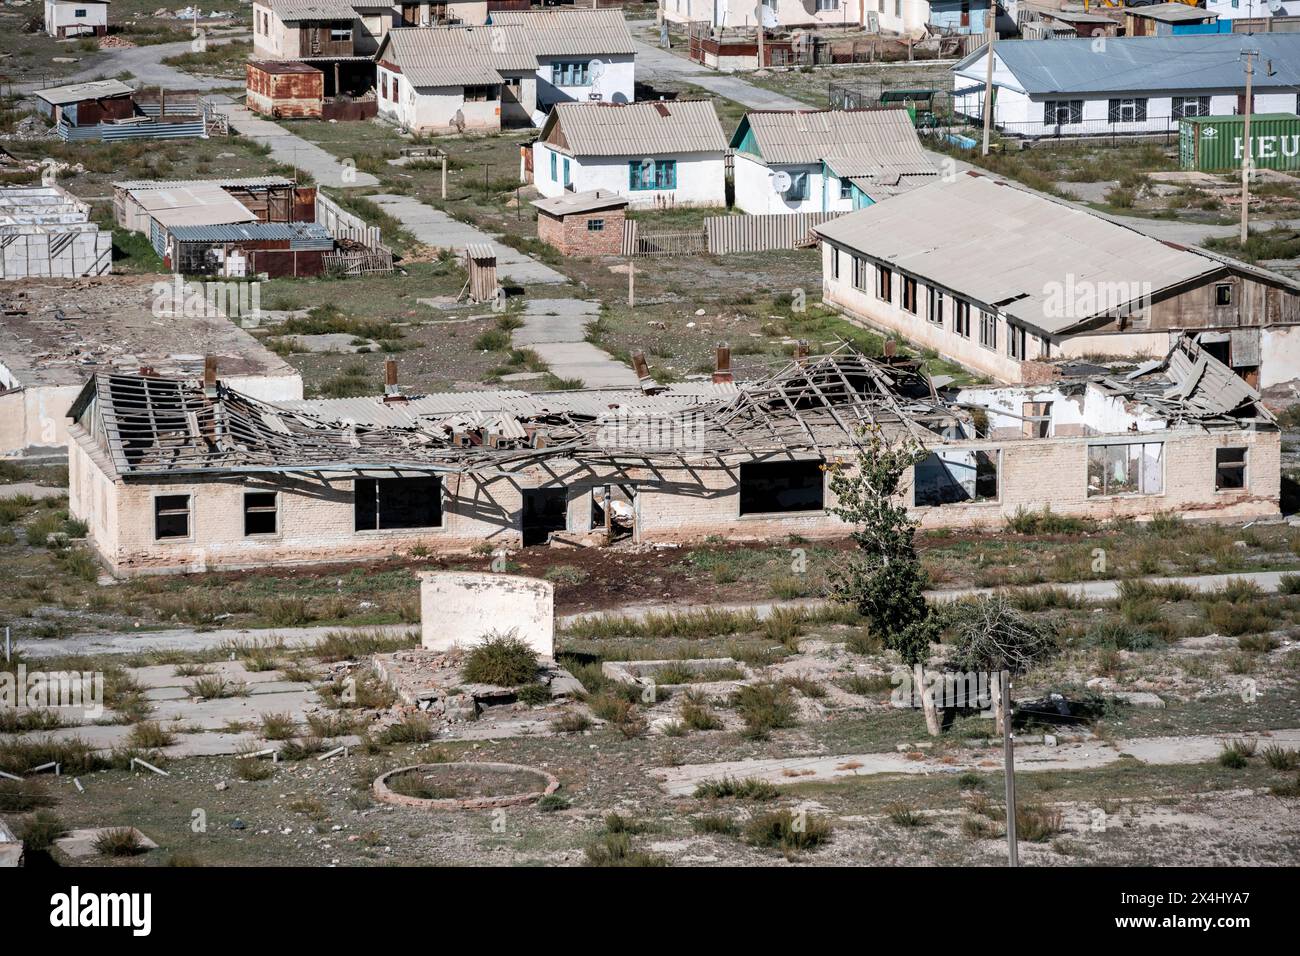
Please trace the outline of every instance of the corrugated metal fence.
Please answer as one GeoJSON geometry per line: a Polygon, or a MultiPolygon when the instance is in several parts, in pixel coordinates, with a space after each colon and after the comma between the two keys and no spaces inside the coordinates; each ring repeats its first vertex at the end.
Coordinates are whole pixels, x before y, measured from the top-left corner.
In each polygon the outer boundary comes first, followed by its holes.
{"type": "Polygon", "coordinates": [[[799,248],[812,243],[811,228],[847,213],[841,212],[783,214],[712,216],[704,219],[700,230],[642,231],[637,220],[625,220],[622,247],[622,256],[666,256],[700,254],[722,254],[799,248]]]}
{"type": "Polygon", "coordinates": [[[813,227],[845,214],[841,212],[811,212],[805,213],[720,216],[705,217],[704,224],[708,251],[713,254],[721,254],[798,248],[809,243],[811,239],[810,231],[813,227]]]}

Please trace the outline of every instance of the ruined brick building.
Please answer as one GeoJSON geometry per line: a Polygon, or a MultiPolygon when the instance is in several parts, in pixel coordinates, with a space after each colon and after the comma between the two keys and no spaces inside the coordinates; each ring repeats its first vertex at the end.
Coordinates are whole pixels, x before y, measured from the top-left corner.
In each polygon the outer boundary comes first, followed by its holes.
{"type": "Polygon", "coordinates": [[[1160,512],[1247,518],[1279,513],[1279,430],[1251,388],[1193,342],[1182,342],[1165,358],[1117,378],[1100,371],[1071,385],[1078,395],[941,394],[912,361],[869,359],[847,348],[820,357],[799,357],[763,380],[738,384],[725,380],[640,391],[488,392],[403,396],[394,388],[379,398],[268,403],[228,388],[210,367],[204,381],[103,373],[87,384],[71,409],[70,507],[116,575],[368,559],[421,547],[438,554],[543,543],[555,536],[625,534],[642,543],[842,536],[847,529],[834,514],[828,471],[853,467],[859,442],[870,431],[929,450],[900,493],[926,527],[1000,527],[1010,514],[1048,502],[1059,513],[1103,518],[1141,517],[1160,512]]]}

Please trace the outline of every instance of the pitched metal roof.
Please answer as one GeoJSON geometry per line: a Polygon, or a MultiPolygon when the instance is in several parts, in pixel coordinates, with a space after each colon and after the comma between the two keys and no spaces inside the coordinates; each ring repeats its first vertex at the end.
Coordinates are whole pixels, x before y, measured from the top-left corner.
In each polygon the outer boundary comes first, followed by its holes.
{"type": "Polygon", "coordinates": [[[597,189],[576,193],[563,193],[556,197],[533,200],[531,204],[538,209],[555,216],[561,216],[624,207],[628,205],[628,199],[620,194],[606,190],[597,189]]]}
{"type": "Polygon", "coordinates": [[[49,88],[35,91],[33,95],[53,105],[61,105],[94,99],[129,95],[135,92],[134,88],[118,80],[100,80],[49,88]]]}
{"type": "Polygon", "coordinates": [[[555,106],[542,135],[558,124],[570,152],[576,156],[649,156],[673,153],[724,153],[727,143],[712,102],[708,100],[640,102],[631,104],[579,103],[560,103],[555,106]]]}
{"type": "Polygon", "coordinates": [[[354,19],[356,15],[352,4],[343,0],[263,0],[281,21],[291,21],[321,19],[332,20],[347,20],[354,19]]]}
{"type": "MultiPolygon", "coordinates": [[[[1163,91],[1236,90],[1245,88],[1241,51],[1258,49],[1261,59],[1272,62],[1273,76],[1264,69],[1256,69],[1253,86],[1258,90],[1300,86],[1300,33],[1274,33],[1270,34],[1231,34],[1106,38],[1104,46],[1097,46],[1092,39],[1021,40],[996,46],[995,55],[1002,68],[1010,72],[1021,89],[1030,94],[1163,91]]],[[[983,47],[953,66],[954,74],[980,81],[984,80],[983,47]]]]}
{"type": "Polygon", "coordinates": [[[770,165],[817,163],[826,160],[834,163],[839,174],[849,176],[870,176],[881,179],[907,174],[932,174],[936,171],[922,148],[907,110],[901,109],[852,110],[762,111],[747,113],[732,140],[732,146],[738,146],[745,123],[752,131],[763,161],[770,165]]]}
{"type": "Polygon", "coordinates": [[[333,239],[327,228],[317,223],[272,223],[255,222],[244,224],[231,224],[180,226],[168,230],[177,242],[223,242],[260,241],[301,241],[327,244],[332,247],[333,239]]]}
{"type": "Polygon", "coordinates": [[[540,56],[577,56],[630,55],[635,53],[634,42],[621,8],[595,9],[504,10],[491,12],[493,26],[523,28],[532,40],[534,52],[540,56]]]}
{"type": "Polygon", "coordinates": [[[634,54],[633,41],[620,9],[580,10],[494,11],[491,25],[473,26],[404,27],[390,29],[375,57],[395,63],[415,87],[440,87],[502,83],[502,72],[530,72],[538,68],[538,57],[561,56],[592,57],[634,54]]]}
{"type": "Polygon", "coordinates": [[[1223,269],[1221,262],[1163,242],[1083,210],[983,175],[967,173],[947,182],[941,180],[815,227],[814,234],[852,251],[858,251],[1000,311],[1042,331],[1056,333],[1108,312],[1133,300],[1223,269]],[[1101,304],[1087,314],[1074,302],[1060,308],[1071,289],[1105,290],[1101,304]]]}
{"type": "Polygon", "coordinates": [[[501,71],[531,71],[537,68],[537,61],[523,34],[515,29],[502,31],[490,26],[452,26],[394,28],[389,31],[376,57],[391,62],[400,68],[404,77],[415,87],[444,87],[502,83],[501,71]]]}
{"type": "Polygon", "coordinates": [[[294,181],[281,176],[261,176],[224,179],[220,178],[191,180],[138,180],[120,181],[112,183],[113,188],[130,192],[159,189],[193,188],[214,185],[224,189],[286,187],[295,185],[294,181]]]}

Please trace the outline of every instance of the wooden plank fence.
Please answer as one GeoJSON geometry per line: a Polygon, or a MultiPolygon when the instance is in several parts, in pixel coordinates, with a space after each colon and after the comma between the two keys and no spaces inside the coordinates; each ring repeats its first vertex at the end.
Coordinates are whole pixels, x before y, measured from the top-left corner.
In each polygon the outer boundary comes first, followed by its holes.
{"type": "Polygon", "coordinates": [[[393,254],[389,248],[381,246],[374,249],[328,253],[323,256],[324,271],[331,274],[354,275],[389,273],[393,272],[393,254]]]}
{"type": "Polygon", "coordinates": [[[622,251],[624,256],[661,256],[694,255],[702,254],[708,251],[706,235],[703,230],[645,231],[639,229],[639,223],[634,220],[625,220],[622,251]]]}

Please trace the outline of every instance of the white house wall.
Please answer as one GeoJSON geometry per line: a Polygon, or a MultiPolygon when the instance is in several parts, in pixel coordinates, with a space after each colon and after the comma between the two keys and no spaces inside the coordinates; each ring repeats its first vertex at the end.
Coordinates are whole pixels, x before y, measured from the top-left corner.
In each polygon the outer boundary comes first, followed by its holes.
{"type": "Polygon", "coordinates": [[[107,26],[109,5],[104,3],[54,2],[47,0],[44,13],[45,29],[50,36],[58,36],[59,27],[67,28],[64,35],[71,35],[76,31],[93,33],[96,26],[107,26]],[[75,10],[84,10],[87,16],[79,18],[75,16],[75,10]]]}
{"type": "Polygon", "coordinates": [[[823,208],[823,190],[828,186],[823,180],[822,164],[768,166],[742,153],[736,153],[734,159],[733,176],[736,208],[751,214],[767,214],[835,211],[839,209],[852,210],[852,201],[838,199],[838,179],[832,176],[830,197],[834,204],[827,209],[823,208]],[[808,174],[808,190],[806,200],[791,201],[773,189],[770,175],[779,169],[790,173],[804,172],[808,174]]]}
{"type": "Polygon", "coordinates": [[[635,101],[635,57],[630,55],[622,56],[575,57],[563,56],[539,56],[537,74],[537,108],[544,110],[558,102],[589,102],[592,93],[599,93],[601,102],[612,103],[630,103],[635,101]],[[601,76],[588,86],[557,86],[551,82],[553,63],[577,60],[589,62],[593,59],[600,59],[605,65],[601,76]]]}
{"type": "Polygon", "coordinates": [[[725,163],[722,153],[702,154],[671,154],[657,155],[652,158],[677,161],[676,188],[669,190],[630,190],[628,163],[639,161],[645,157],[569,157],[539,141],[534,144],[534,182],[543,197],[554,197],[564,193],[563,164],[566,158],[570,163],[570,179],[573,191],[580,192],[596,189],[607,190],[626,197],[632,209],[658,206],[721,206],[725,204],[725,163]],[[556,156],[556,176],[551,176],[550,159],[553,152],[556,156]]]}

